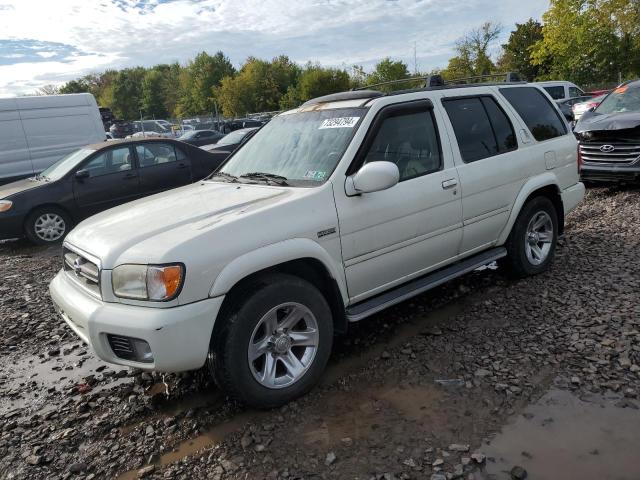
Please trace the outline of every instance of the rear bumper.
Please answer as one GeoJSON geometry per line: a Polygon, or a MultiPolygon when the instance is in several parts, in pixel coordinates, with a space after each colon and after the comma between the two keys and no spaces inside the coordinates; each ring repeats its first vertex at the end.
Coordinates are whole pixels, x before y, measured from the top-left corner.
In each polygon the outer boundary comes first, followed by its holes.
{"type": "Polygon", "coordinates": [[[583,183],[579,182],[574,185],[562,191],[561,195],[563,206],[565,216],[579,204],[583,200],[585,193],[585,187],[583,183]]]}
{"type": "Polygon", "coordinates": [[[631,182],[640,181],[640,164],[636,164],[629,166],[599,166],[583,165],[581,166],[580,175],[581,180],[599,182],[611,182],[622,181],[631,182]]]}
{"type": "Polygon", "coordinates": [[[89,344],[100,358],[106,362],[149,370],[172,372],[191,370],[202,367],[206,359],[214,323],[224,297],[211,298],[183,306],[168,308],[154,308],[104,302],[84,292],[70,280],[65,272],[60,271],[50,284],[50,294],[57,312],[69,326],[85,343],[89,344]],[[149,344],[154,359],[150,364],[124,359],[115,355],[107,339],[108,334],[141,339],[149,344]]]}

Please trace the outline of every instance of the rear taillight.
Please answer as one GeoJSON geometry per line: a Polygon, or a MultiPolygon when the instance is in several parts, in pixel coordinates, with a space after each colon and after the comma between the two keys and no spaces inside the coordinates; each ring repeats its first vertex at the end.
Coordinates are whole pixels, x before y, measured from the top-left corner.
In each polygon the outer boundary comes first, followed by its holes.
{"type": "Polygon", "coordinates": [[[578,174],[580,174],[582,165],[582,159],[580,147],[580,144],[578,144],[577,149],[577,166],[578,174]]]}

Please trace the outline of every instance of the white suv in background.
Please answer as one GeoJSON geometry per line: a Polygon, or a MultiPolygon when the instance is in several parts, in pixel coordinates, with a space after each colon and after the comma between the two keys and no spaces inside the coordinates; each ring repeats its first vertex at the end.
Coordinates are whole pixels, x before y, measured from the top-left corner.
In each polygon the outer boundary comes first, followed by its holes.
{"type": "Polygon", "coordinates": [[[275,407],[298,397],[317,383],[331,353],[333,334],[346,331],[348,325],[497,259],[517,277],[541,273],[550,266],[566,214],[582,200],[585,190],[578,178],[575,138],[543,89],[524,83],[449,87],[435,87],[384,94],[373,90],[346,92],[319,98],[275,117],[207,179],[103,212],[81,223],[68,236],[64,245],[64,267],[50,284],[51,298],[64,321],[107,362],[145,369],[172,372],[208,367],[222,389],[242,402],[259,407],[275,407]]]}
{"type": "Polygon", "coordinates": [[[535,82],[535,84],[540,86],[556,101],[560,101],[578,97],[585,96],[585,92],[571,82],[565,81],[543,81],[541,82],[535,82]]]}

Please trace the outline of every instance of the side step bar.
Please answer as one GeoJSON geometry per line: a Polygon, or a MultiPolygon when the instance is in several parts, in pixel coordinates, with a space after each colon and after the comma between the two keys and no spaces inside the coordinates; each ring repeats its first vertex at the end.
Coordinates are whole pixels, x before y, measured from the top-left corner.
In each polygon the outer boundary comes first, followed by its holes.
{"type": "Polygon", "coordinates": [[[381,294],[353,305],[346,309],[346,316],[349,322],[356,322],[385,309],[433,288],[508,255],[505,247],[497,247],[465,259],[449,266],[408,282],[381,294]]]}

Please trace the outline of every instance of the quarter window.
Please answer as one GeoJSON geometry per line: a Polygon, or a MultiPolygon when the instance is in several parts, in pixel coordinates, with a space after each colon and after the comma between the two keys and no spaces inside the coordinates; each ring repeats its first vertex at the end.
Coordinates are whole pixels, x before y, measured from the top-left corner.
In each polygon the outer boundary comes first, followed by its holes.
{"type": "Polygon", "coordinates": [[[376,161],[388,161],[397,165],[400,173],[400,181],[406,180],[440,170],[442,166],[438,137],[431,110],[410,113],[393,115],[384,119],[379,128],[364,159],[364,163],[376,161]]]}
{"type": "Polygon", "coordinates": [[[132,169],[132,165],[130,151],[128,147],[124,148],[117,148],[106,151],[98,155],[89,161],[83,168],[89,171],[91,177],[95,177],[123,171],[127,171],[132,169]]]}
{"type": "Polygon", "coordinates": [[[443,104],[452,124],[462,158],[465,163],[472,162],[510,151],[518,147],[510,120],[491,97],[473,97],[443,100],[443,104]]]}
{"type": "Polygon", "coordinates": [[[538,141],[543,141],[567,134],[566,124],[549,100],[536,87],[513,87],[511,88],[501,88],[500,92],[514,108],[524,121],[534,137],[538,141]]]}
{"type": "Polygon", "coordinates": [[[136,148],[140,169],[177,161],[175,151],[172,145],[161,143],[148,143],[150,144],[137,145],[136,148]]]}
{"type": "Polygon", "coordinates": [[[580,88],[574,87],[569,87],[569,97],[573,98],[574,97],[579,97],[584,95],[584,92],[579,89],[580,88]]]}

